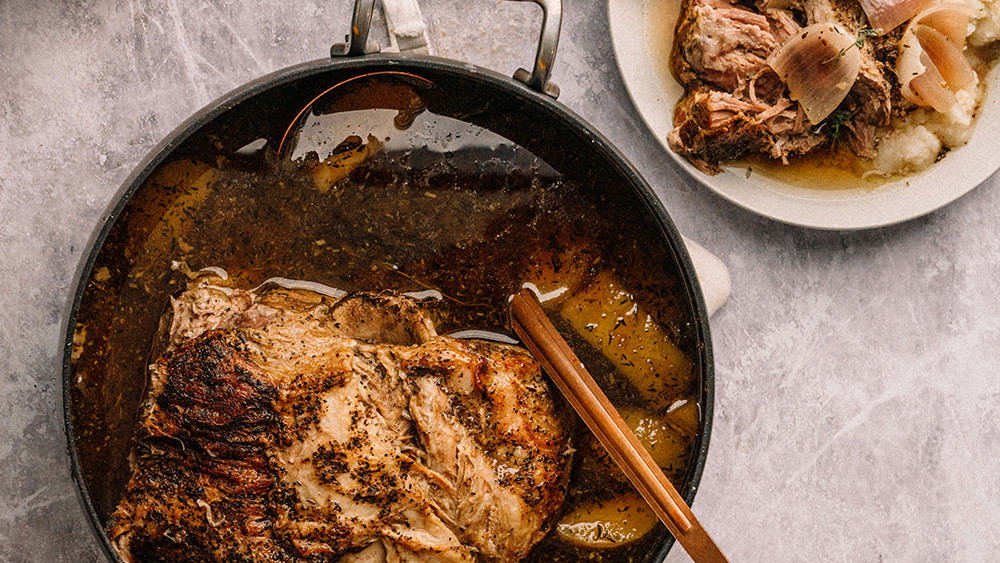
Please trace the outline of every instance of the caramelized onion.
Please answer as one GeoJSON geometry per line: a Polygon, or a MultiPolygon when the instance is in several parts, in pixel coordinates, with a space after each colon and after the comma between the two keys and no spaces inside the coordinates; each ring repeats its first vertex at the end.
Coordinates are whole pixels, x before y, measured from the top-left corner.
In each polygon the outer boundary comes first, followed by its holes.
{"type": "Polygon", "coordinates": [[[918,105],[929,106],[941,113],[948,110],[958,102],[954,93],[976,82],[977,77],[963,53],[964,44],[971,12],[966,6],[957,4],[941,4],[928,9],[914,17],[901,38],[896,70],[904,97],[918,105]]]}
{"type": "Polygon", "coordinates": [[[811,123],[818,124],[837,108],[851,90],[860,70],[861,60],[860,52],[854,46],[856,38],[842,28],[832,23],[818,23],[805,28],[772,53],[768,60],[770,66],[787,85],[792,99],[798,101],[811,123]]]}
{"type": "Polygon", "coordinates": [[[889,32],[913,17],[917,14],[928,4],[930,0],[860,0],[861,5],[867,16],[871,27],[877,30],[878,34],[882,35],[889,32]]]}

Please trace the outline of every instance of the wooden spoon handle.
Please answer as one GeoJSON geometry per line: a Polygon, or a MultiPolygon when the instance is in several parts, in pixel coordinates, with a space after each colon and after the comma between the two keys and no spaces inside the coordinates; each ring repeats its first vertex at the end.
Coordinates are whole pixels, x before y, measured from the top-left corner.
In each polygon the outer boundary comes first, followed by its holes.
{"type": "Polygon", "coordinates": [[[511,299],[511,317],[514,330],[587,425],[667,528],[695,562],[724,562],[728,561],[704,529],[676,490],[618,413],[601,389],[546,316],[534,294],[529,289],[524,289],[511,299]]]}

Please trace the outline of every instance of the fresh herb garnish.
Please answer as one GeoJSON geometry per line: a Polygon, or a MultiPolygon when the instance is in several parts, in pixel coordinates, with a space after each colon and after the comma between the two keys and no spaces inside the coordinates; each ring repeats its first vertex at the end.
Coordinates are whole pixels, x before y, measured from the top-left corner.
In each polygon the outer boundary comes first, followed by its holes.
{"type": "Polygon", "coordinates": [[[844,110],[836,110],[827,121],[828,126],[827,131],[828,135],[832,138],[835,143],[839,140],[842,126],[844,126],[853,116],[851,112],[844,110]]]}
{"type": "Polygon", "coordinates": [[[878,30],[870,28],[866,28],[858,31],[858,37],[854,43],[840,50],[837,54],[822,62],[822,64],[827,64],[841,58],[852,48],[861,48],[866,38],[876,36],[878,35],[878,30]]]}

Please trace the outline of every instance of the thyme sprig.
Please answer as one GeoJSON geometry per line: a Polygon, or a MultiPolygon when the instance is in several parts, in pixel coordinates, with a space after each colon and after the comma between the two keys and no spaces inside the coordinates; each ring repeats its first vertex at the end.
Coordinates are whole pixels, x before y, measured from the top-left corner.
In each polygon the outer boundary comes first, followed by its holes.
{"type": "Polygon", "coordinates": [[[878,35],[878,30],[870,28],[866,28],[858,31],[858,39],[850,45],[842,49],[836,54],[828,59],[822,61],[822,64],[826,64],[840,59],[852,48],[861,48],[866,38],[876,36],[878,35]]]}

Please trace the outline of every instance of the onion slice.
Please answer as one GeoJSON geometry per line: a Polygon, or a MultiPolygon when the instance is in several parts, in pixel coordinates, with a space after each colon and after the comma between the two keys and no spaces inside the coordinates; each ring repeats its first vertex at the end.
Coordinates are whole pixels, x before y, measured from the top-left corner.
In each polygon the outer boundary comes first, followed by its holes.
{"type": "Polygon", "coordinates": [[[939,112],[947,111],[958,102],[954,93],[975,83],[978,77],[963,52],[971,11],[964,5],[949,3],[934,6],[915,16],[904,32],[900,41],[896,70],[903,96],[917,105],[928,106],[939,112]]]}
{"type": "Polygon", "coordinates": [[[912,95],[907,97],[919,105],[929,106],[939,112],[946,112],[957,103],[957,99],[953,92],[949,89],[941,74],[925,51],[921,56],[921,61],[925,68],[924,72],[910,81],[909,86],[912,95]]]}
{"type": "Polygon", "coordinates": [[[811,124],[818,124],[837,108],[851,90],[859,74],[861,63],[861,53],[854,46],[856,38],[839,26],[831,23],[818,23],[804,28],[772,53],[768,60],[769,65],[787,85],[792,99],[798,101],[811,124]]]}
{"type": "Polygon", "coordinates": [[[871,27],[877,30],[879,35],[884,35],[918,14],[932,0],[859,0],[861,5],[867,16],[871,27]]]}
{"type": "Polygon", "coordinates": [[[940,31],[922,24],[917,24],[914,28],[914,32],[924,50],[947,84],[951,91],[956,92],[974,83],[977,77],[968,60],[964,55],[961,48],[957,46],[940,31]]]}
{"type": "Polygon", "coordinates": [[[960,47],[964,46],[968,31],[969,22],[972,16],[972,11],[967,5],[950,2],[935,5],[922,12],[915,17],[911,25],[924,25],[938,30],[956,45],[960,47]]]}

